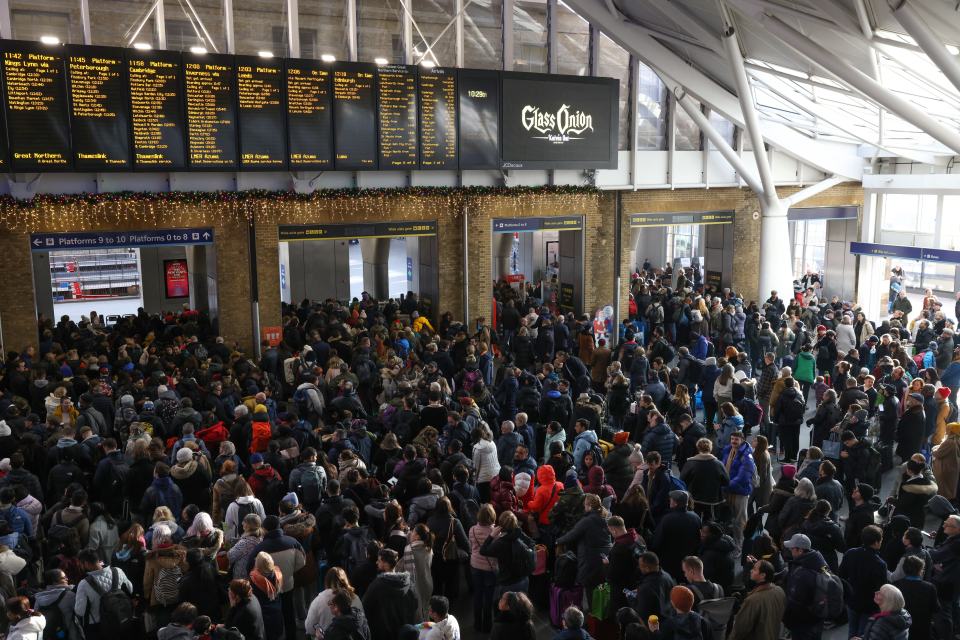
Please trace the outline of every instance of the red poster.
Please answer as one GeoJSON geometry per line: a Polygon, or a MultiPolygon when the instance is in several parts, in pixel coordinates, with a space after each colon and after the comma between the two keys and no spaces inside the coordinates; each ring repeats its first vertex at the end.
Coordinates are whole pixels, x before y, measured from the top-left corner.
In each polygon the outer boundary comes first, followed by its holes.
{"type": "Polygon", "coordinates": [[[166,292],[166,298],[189,298],[189,281],[187,261],[183,259],[164,260],[164,269],[166,292]]]}

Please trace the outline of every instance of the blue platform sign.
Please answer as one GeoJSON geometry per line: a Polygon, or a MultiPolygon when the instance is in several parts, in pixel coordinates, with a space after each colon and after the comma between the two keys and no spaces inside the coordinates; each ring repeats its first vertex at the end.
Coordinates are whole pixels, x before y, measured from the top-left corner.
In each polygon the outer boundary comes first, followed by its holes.
{"type": "Polygon", "coordinates": [[[547,217],[505,218],[498,218],[493,220],[493,233],[502,233],[529,232],[544,230],[573,231],[583,230],[583,220],[581,216],[552,216],[547,217]]]}
{"type": "Polygon", "coordinates": [[[960,251],[953,250],[924,248],[921,252],[921,260],[955,264],[960,264],[960,251]]]}
{"type": "Polygon", "coordinates": [[[922,249],[918,247],[914,247],[858,242],[850,242],[850,254],[863,255],[888,258],[897,258],[909,260],[921,260],[922,249]]]}
{"type": "Polygon", "coordinates": [[[194,245],[213,244],[215,231],[211,228],[187,228],[185,229],[165,229],[137,231],[120,231],[49,233],[32,234],[30,238],[31,250],[38,252],[71,249],[94,249],[128,247],[147,247],[177,245],[194,245]]]}

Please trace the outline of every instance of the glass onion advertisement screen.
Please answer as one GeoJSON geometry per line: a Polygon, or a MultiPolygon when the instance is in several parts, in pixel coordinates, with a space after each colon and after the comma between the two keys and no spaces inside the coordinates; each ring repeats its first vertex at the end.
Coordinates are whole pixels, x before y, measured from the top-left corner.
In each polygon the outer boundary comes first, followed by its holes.
{"type": "Polygon", "coordinates": [[[581,168],[616,169],[618,132],[618,81],[608,78],[565,77],[553,75],[504,73],[502,77],[501,148],[503,169],[577,169],[581,168]]]}

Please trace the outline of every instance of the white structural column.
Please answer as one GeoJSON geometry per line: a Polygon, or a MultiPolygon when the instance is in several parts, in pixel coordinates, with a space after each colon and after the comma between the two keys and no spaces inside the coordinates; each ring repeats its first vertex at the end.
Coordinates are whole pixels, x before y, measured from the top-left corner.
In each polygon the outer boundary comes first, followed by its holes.
{"type": "MultiPolygon", "coordinates": [[[[778,197],[773,179],[751,87],[748,80],[735,30],[731,27],[724,34],[723,41],[733,73],[746,130],[751,140],[762,189],[753,189],[759,195],[761,214],[761,240],[759,249],[760,261],[758,300],[762,301],[775,289],[780,296],[788,297],[792,294],[793,270],[789,243],[788,208],[778,197]]],[[[746,182],[747,175],[738,169],[746,182]]]]}
{"type": "Polygon", "coordinates": [[[960,63],[955,56],[948,51],[945,45],[933,31],[910,0],[893,0],[890,4],[894,16],[898,21],[954,86],[960,89],[960,63]]]}
{"type": "Polygon", "coordinates": [[[960,134],[924,112],[914,104],[887,89],[882,85],[848,63],[842,60],[795,29],[773,16],[765,15],[763,21],[769,31],[800,54],[881,106],[920,129],[960,155],[960,134]]]}

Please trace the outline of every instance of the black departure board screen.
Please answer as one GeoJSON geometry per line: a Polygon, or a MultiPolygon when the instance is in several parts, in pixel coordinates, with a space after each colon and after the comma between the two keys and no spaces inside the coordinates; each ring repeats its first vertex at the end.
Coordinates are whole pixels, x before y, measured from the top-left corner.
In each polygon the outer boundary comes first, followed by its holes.
{"type": "Polygon", "coordinates": [[[397,169],[413,170],[418,167],[417,106],[417,70],[416,66],[392,65],[377,66],[378,78],[379,157],[379,166],[380,170],[397,169]]]}
{"type": "MultiPolygon", "coordinates": [[[[5,124],[5,119],[4,110],[0,108],[0,172],[9,171],[10,166],[9,151],[9,146],[7,136],[7,132],[5,124]]],[[[3,96],[2,89],[2,74],[0,74],[0,96],[3,96]]]]}
{"type": "Polygon", "coordinates": [[[200,54],[183,54],[184,80],[184,100],[187,118],[187,145],[189,166],[194,169],[236,169],[237,157],[234,56],[224,55],[200,54]]]}
{"type": "Polygon", "coordinates": [[[500,169],[499,128],[500,90],[500,75],[497,71],[459,70],[457,83],[459,114],[459,169],[500,169]]]}
{"type": "Polygon", "coordinates": [[[613,79],[531,74],[503,73],[502,78],[502,168],[531,169],[570,168],[617,168],[618,98],[619,84],[613,79]]]}
{"type": "Polygon", "coordinates": [[[350,170],[377,169],[377,157],[376,65],[361,63],[342,62],[334,65],[333,76],[333,100],[335,159],[336,170],[350,170]]]}
{"type": "Polygon", "coordinates": [[[286,63],[286,102],[289,154],[289,165],[291,170],[333,170],[332,108],[331,67],[319,61],[291,59],[286,63]]]}
{"type": "Polygon", "coordinates": [[[438,68],[420,69],[419,76],[420,116],[419,129],[420,151],[420,169],[456,170],[458,166],[457,159],[457,106],[456,71],[452,69],[438,68]]]}
{"type": "Polygon", "coordinates": [[[131,50],[127,52],[132,138],[132,149],[135,170],[175,171],[185,169],[185,122],[180,97],[182,93],[182,77],[181,56],[179,52],[131,50]]]}
{"type": "Polygon", "coordinates": [[[287,157],[283,95],[284,75],[282,61],[278,59],[255,57],[236,57],[238,121],[241,169],[281,169],[286,167],[287,157]]]}
{"type": "Polygon", "coordinates": [[[2,43],[5,98],[4,103],[12,160],[12,170],[19,171],[61,170],[70,168],[71,160],[68,117],[68,105],[62,47],[15,41],[6,41],[2,43]]]}
{"type": "Polygon", "coordinates": [[[127,62],[122,48],[69,46],[67,50],[67,74],[70,103],[71,134],[74,166],[79,171],[131,170],[132,166],[129,138],[130,134],[127,88],[127,62]]]}

